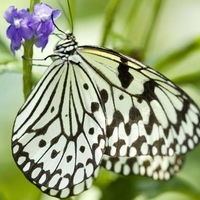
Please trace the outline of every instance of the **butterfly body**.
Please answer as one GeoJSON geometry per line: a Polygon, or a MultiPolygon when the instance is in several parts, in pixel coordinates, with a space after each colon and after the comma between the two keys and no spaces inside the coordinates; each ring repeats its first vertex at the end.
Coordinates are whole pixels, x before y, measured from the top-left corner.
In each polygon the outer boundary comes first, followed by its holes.
{"type": "Polygon", "coordinates": [[[174,173],[180,169],[183,162],[183,154],[192,149],[198,144],[200,136],[200,113],[199,109],[189,96],[164,76],[152,69],[133,59],[109,49],[91,46],[78,46],[73,34],[68,32],[65,40],[61,40],[55,47],[54,61],[47,69],[18,113],[13,129],[12,147],[14,159],[27,178],[43,191],[53,196],[64,198],[68,196],[75,195],[91,187],[93,177],[97,177],[100,165],[112,171],[126,175],[133,174],[146,175],[155,179],[169,179],[174,173]]]}

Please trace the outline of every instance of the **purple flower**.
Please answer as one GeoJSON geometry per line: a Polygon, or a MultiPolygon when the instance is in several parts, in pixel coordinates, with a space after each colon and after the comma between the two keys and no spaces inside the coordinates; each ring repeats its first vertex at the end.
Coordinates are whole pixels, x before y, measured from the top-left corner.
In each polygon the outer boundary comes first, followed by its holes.
{"type": "Polygon", "coordinates": [[[31,16],[29,12],[27,10],[23,9],[18,11],[14,6],[11,6],[5,11],[4,16],[5,20],[11,25],[8,28],[6,33],[8,38],[11,39],[11,43],[10,47],[13,54],[15,54],[15,50],[18,50],[21,46],[23,39],[25,40],[29,40],[33,35],[34,33],[31,26],[30,25],[31,16]]]}
{"type": "Polygon", "coordinates": [[[32,22],[32,27],[34,28],[35,32],[35,37],[36,37],[35,41],[35,45],[38,47],[42,47],[42,51],[44,49],[48,41],[48,39],[49,35],[53,32],[54,28],[54,24],[53,24],[56,18],[57,19],[60,15],[61,14],[60,10],[54,10],[49,6],[47,4],[41,3],[39,3],[34,6],[34,10],[32,22]]]}
{"type": "Polygon", "coordinates": [[[31,39],[31,37],[35,36],[35,45],[38,47],[42,47],[42,51],[44,49],[48,41],[48,39],[49,35],[53,32],[54,28],[54,21],[60,16],[61,12],[58,10],[54,10],[49,6],[43,3],[39,3],[34,6],[34,13],[30,14],[27,10],[23,9],[22,10],[18,10],[13,6],[9,7],[4,13],[4,17],[6,20],[10,25],[7,30],[7,37],[11,40],[11,44],[10,47],[14,55],[16,53],[14,52],[20,48],[23,41],[31,39]]]}

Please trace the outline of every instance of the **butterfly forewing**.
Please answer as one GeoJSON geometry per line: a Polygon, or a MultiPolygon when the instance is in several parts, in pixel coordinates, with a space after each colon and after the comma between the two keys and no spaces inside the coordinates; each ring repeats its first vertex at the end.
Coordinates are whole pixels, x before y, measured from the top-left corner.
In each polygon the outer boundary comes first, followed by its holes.
{"type": "Polygon", "coordinates": [[[200,119],[199,110],[195,103],[179,88],[161,74],[133,59],[127,57],[108,49],[88,46],[84,46],[78,48],[78,53],[90,67],[94,78],[102,98],[102,102],[105,106],[106,120],[106,130],[107,144],[105,154],[113,157],[124,156],[133,157],[137,155],[166,155],[183,154],[194,148],[199,141],[200,133],[199,123],[200,119]]]}
{"type": "Polygon", "coordinates": [[[19,112],[15,121],[13,132],[12,146],[14,158],[18,165],[22,170],[27,178],[30,180],[44,191],[52,195],[66,197],[66,195],[74,195],[79,193],[91,186],[92,180],[101,161],[105,147],[105,117],[102,106],[100,103],[99,96],[97,89],[90,78],[80,66],[58,60],[53,63],[47,70],[19,112]]]}

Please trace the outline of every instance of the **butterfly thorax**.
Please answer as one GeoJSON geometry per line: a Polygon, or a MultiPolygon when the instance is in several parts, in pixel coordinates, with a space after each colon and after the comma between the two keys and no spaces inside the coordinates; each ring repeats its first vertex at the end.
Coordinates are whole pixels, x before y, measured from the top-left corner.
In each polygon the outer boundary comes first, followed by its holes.
{"type": "Polygon", "coordinates": [[[69,56],[74,55],[78,46],[78,43],[77,43],[75,38],[72,32],[69,31],[65,32],[64,37],[61,39],[60,40],[55,47],[54,52],[55,52],[54,56],[60,58],[64,60],[68,60],[69,58],[69,56]]]}

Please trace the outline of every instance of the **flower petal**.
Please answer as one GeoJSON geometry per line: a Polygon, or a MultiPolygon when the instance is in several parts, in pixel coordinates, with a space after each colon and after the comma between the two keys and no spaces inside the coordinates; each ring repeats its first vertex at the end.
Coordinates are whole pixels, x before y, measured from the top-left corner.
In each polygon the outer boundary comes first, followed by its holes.
{"type": "Polygon", "coordinates": [[[32,15],[31,19],[32,17],[32,19],[29,21],[28,26],[32,28],[34,30],[36,30],[39,25],[41,22],[41,21],[40,17],[36,15],[32,15]]]}
{"type": "Polygon", "coordinates": [[[61,14],[61,11],[59,10],[54,10],[52,13],[53,19],[57,19],[61,14]]]}
{"type": "Polygon", "coordinates": [[[18,18],[25,19],[26,19],[31,15],[27,10],[23,9],[19,10],[17,14],[18,14],[18,18]]]}
{"type": "Polygon", "coordinates": [[[38,47],[42,47],[42,51],[46,46],[48,41],[48,37],[44,36],[38,38],[36,38],[35,43],[35,45],[38,47]]]}
{"type": "Polygon", "coordinates": [[[19,33],[21,34],[22,38],[26,39],[24,40],[28,40],[34,35],[34,31],[30,25],[29,27],[29,23],[30,23],[28,19],[27,20],[23,20],[21,23],[21,28],[20,26],[19,33]]]}
{"type": "Polygon", "coordinates": [[[41,18],[44,14],[45,15],[51,16],[53,9],[48,5],[44,3],[39,3],[35,5],[34,8],[34,14],[40,16],[41,18]]]}
{"type": "Polygon", "coordinates": [[[15,51],[19,49],[20,49],[22,43],[22,39],[18,33],[16,31],[16,33],[13,38],[12,38],[10,47],[12,52],[13,52],[14,56],[15,55],[15,51]]]}
{"type": "Polygon", "coordinates": [[[30,14],[27,9],[26,11],[25,9],[18,10],[13,6],[9,7],[4,13],[4,17],[9,24],[10,22],[10,26],[7,30],[7,37],[12,40],[11,41],[11,49],[13,53],[20,48],[23,40],[27,40],[31,39],[31,37],[35,36],[35,45],[38,47],[42,47],[43,50],[48,42],[48,38],[54,29],[54,20],[56,19],[60,16],[61,12],[61,11],[57,10],[53,10],[50,6],[44,3],[39,3],[34,6],[34,10],[33,14],[30,14]],[[53,16],[53,21],[52,19],[53,16]]]}
{"type": "Polygon", "coordinates": [[[10,6],[4,13],[4,18],[8,23],[13,24],[13,16],[15,16],[17,11],[17,10],[14,6],[10,6]]]}
{"type": "Polygon", "coordinates": [[[7,30],[6,33],[7,37],[12,40],[12,39],[17,31],[16,27],[12,25],[10,25],[7,30]]]}

